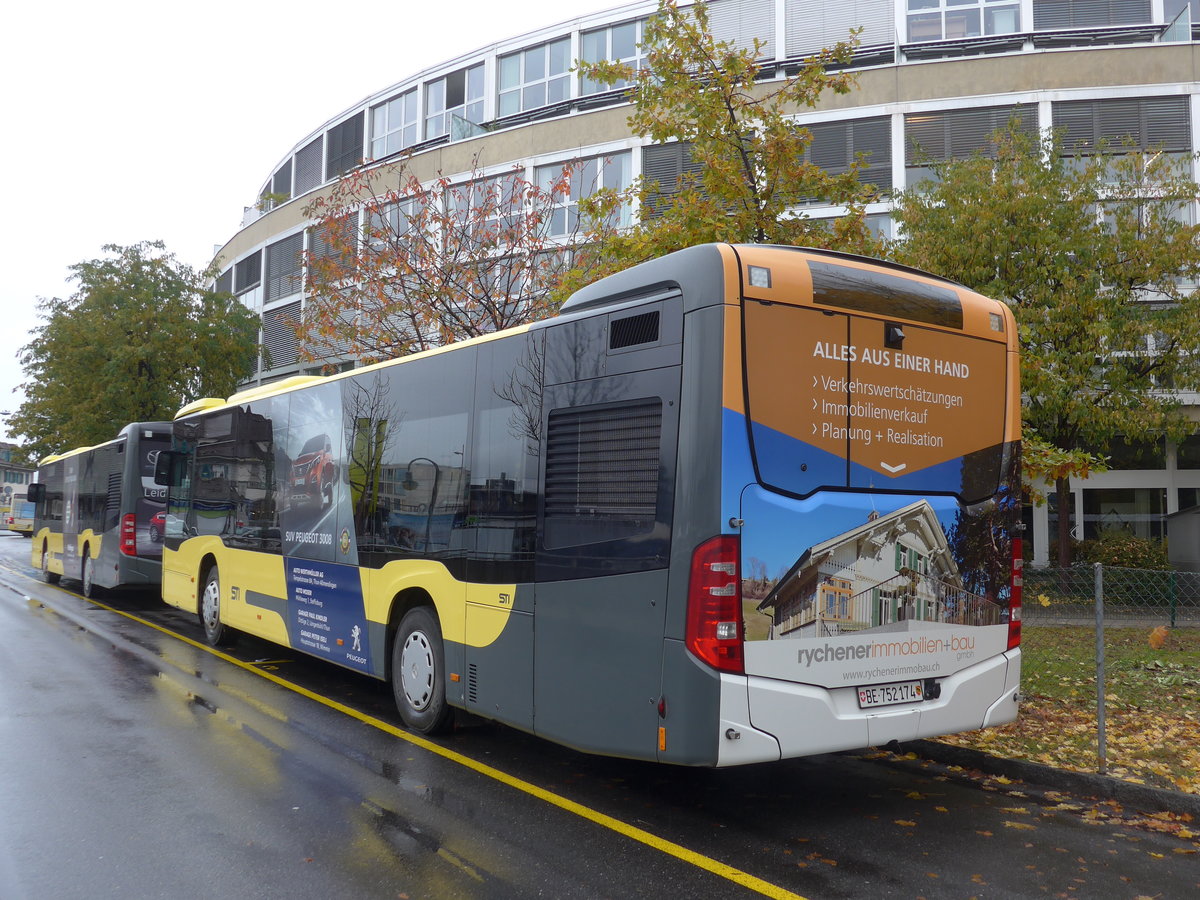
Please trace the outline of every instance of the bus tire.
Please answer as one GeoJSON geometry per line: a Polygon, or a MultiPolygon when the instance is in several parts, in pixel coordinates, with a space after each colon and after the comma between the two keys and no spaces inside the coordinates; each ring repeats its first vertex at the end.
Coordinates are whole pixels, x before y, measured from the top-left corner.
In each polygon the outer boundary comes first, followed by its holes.
{"type": "Polygon", "coordinates": [[[81,568],[81,588],[83,595],[87,598],[92,598],[96,596],[100,593],[99,589],[94,583],[94,562],[88,553],[85,551],[81,568]]]}
{"type": "Polygon", "coordinates": [[[429,607],[419,606],[408,611],[401,620],[392,647],[392,684],[397,707],[406,728],[424,734],[434,734],[447,731],[453,719],[453,711],[446,702],[444,650],[440,625],[435,614],[429,607]]]}
{"type": "Polygon", "coordinates": [[[221,591],[218,568],[214,565],[207,574],[198,606],[198,615],[208,644],[215,647],[226,646],[234,642],[234,631],[221,621],[220,610],[221,591]]]}
{"type": "Polygon", "coordinates": [[[47,546],[43,545],[41,559],[41,576],[43,581],[48,584],[58,584],[61,576],[57,573],[51,572],[49,568],[49,561],[50,557],[47,546]]]}

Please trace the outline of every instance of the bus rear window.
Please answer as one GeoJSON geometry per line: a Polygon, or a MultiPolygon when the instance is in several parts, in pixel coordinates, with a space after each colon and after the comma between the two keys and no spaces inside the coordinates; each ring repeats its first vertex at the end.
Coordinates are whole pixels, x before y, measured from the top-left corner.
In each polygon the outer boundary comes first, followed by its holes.
{"type": "Polygon", "coordinates": [[[825,487],[953,494],[969,504],[993,496],[1003,479],[1008,450],[1005,444],[1007,347],[1004,342],[920,326],[904,319],[879,319],[805,307],[747,301],[744,306],[747,400],[754,457],[761,482],[775,489],[801,497],[825,487]]]}
{"type": "Polygon", "coordinates": [[[955,291],[948,287],[923,282],[889,273],[815,261],[808,263],[812,280],[814,304],[959,329],[963,327],[962,303],[955,291]]]}

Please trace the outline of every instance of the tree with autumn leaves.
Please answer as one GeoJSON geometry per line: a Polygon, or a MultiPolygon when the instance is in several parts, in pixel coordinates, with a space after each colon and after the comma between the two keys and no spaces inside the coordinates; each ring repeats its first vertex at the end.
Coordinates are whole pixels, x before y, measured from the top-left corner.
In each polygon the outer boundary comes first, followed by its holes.
{"type": "Polygon", "coordinates": [[[43,322],[19,353],[26,380],[22,387],[27,397],[8,421],[9,431],[26,439],[24,451],[35,460],[47,454],[111,440],[129,422],[171,419],[182,405],[203,396],[227,396],[253,372],[259,319],[229,294],[206,290],[210,276],[180,262],[159,241],[124,246],[105,245],[104,256],[74,264],[69,271],[78,288],[69,298],[40,300],[39,309],[43,322]]]}
{"type": "Polygon", "coordinates": [[[794,122],[795,114],[815,106],[824,95],[849,93],[855,85],[854,76],[842,70],[851,62],[857,43],[856,35],[804,60],[795,74],[760,81],[764,43],[756,38],[750,48],[714,39],[703,2],[681,9],[676,0],[661,0],[657,13],[645,22],[641,67],[610,61],[578,64],[585,78],[610,85],[631,83],[630,131],[659,143],[686,142],[692,165],[675,184],[661,184],[643,177],[623,193],[599,193],[583,203],[599,220],[618,203],[636,202],[643,215],[634,227],[598,238],[594,270],[615,271],[677,249],[711,241],[775,243],[879,254],[881,246],[866,224],[865,204],[879,199],[879,190],[859,179],[864,160],[854,162],[842,172],[826,171],[811,160],[812,133],[794,122]],[[814,203],[841,208],[843,215],[828,219],[811,219],[802,209],[814,203]]]}
{"type": "Polygon", "coordinates": [[[554,313],[556,291],[568,270],[586,271],[588,255],[574,249],[585,232],[594,236],[615,225],[611,221],[586,227],[572,198],[582,193],[586,167],[574,161],[558,168],[539,184],[528,180],[519,166],[500,174],[485,174],[476,157],[467,176],[453,179],[441,174],[431,183],[423,183],[413,172],[409,159],[353,170],[305,209],[314,222],[306,256],[307,292],[304,321],[295,323],[302,355],[311,361],[347,354],[370,363],[535,321],[554,313]]]}
{"type": "Polygon", "coordinates": [[[1118,440],[1179,439],[1195,428],[1185,415],[1179,391],[1200,389],[1200,302],[1194,287],[1200,277],[1200,228],[1190,214],[1200,196],[1184,161],[1161,152],[1133,147],[1100,146],[1081,156],[1067,151],[1065,134],[1031,136],[1014,126],[995,135],[993,147],[970,158],[930,163],[935,177],[899,194],[893,215],[903,238],[892,248],[901,261],[944,276],[1012,305],[1020,337],[1026,473],[1036,484],[1048,479],[1058,500],[1058,563],[1070,563],[1069,479],[1104,467],[1104,452],[1118,440]]]}

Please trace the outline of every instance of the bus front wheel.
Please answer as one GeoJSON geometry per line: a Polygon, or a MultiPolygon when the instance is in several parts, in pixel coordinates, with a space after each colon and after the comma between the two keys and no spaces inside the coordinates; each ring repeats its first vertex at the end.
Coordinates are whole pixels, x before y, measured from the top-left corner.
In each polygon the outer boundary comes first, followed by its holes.
{"type": "Polygon", "coordinates": [[[427,607],[417,607],[408,611],[401,620],[392,648],[392,680],[395,699],[401,717],[407,727],[422,734],[435,734],[447,730],[452,721],[453,713],[446,700],[444,651],[440,626],[435,614],[427,607]]]}
{"type": "Polygon", "coordinates": [[[233,642],[233,631],[221,621],[220,607],[221,591],[218,568],[214,565],[209,571],[205,581],[199,604],[199,618],[204,630],[206,641],[213,647],[228,645],[233,642]]]}
{"type": "Polygon", "coordinates": [[[60,580],[60,575],[50,571],[49,566],[50,555],[47,548],[44,545],[41,556],[41,572],[42,580],[48,584],[57,584],[60,580]]]}

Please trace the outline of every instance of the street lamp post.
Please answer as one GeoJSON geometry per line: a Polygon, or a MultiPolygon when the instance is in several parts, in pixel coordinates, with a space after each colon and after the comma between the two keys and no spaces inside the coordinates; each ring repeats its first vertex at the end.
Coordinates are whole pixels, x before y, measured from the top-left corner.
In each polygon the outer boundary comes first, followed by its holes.
{"type": "Polygon", "coordinates": [[[434,461],[427,457],[419,457],[411,459],[407,466],[402,485],[406,491],[412,491],[419,485],[413,477],[412,470],[413,463],[420,461],[428,462],[434,468],[434,478],[429,502],[427,507],[424,545],[425,553],[429,553],[431,534],[431,524],[434,507],[436,503],[440,478],[440,466],[434,461]]]}

